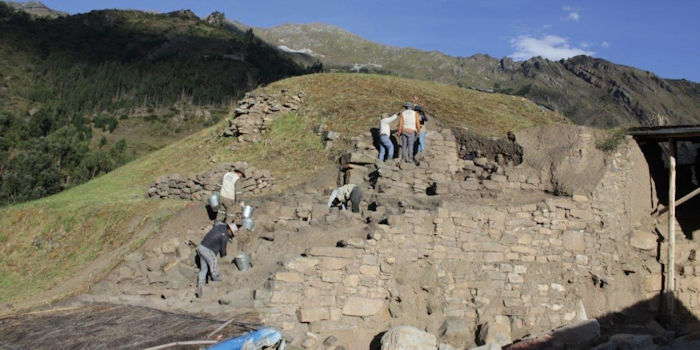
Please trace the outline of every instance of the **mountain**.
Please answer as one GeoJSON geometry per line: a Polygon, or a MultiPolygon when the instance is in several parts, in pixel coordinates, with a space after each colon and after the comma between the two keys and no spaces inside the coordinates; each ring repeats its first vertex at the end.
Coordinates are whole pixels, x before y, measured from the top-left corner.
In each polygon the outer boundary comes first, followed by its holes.
{"type": "Polygon", "coordinates": [[[282,52],[262,42],[251,34],[233,32],[200,19],[189,10],[158,14],[135,11],[101,10],[77,15],[52,18],[38,18],[23,11],[42,8],[25,2],[21,11],[0,1],[0,135],[0,204],[20,202],[55,193],[105,173],[134,158],[146,154],[213,124],[228,114],[230,105],[247,91],[279,79],[309,72],[282,52]]]}
{"type": "Polygon", "coordinates": [[[17,2],[9,1],[5,3],[15,9],[26,13],[33,17],[46,18],[50,18],[52,19],[60,17],[68,16],[68,13],[62,11],[58,11],[50,8],[40,2],[28,1],[30,2],[17,2]]]}
{"type": "Polygon", "coordinates": [[[684,80],[663,79],[650,72],[617,64],[598,58],[579,56],[564,60],[553,61],[537,57],[521,62],[516,62],[509,58],[498,59],[480,53],[469,57],[454,57],[435,51],[428,52],[410,48],[394,47],[369,41],[335,26],[319,23],[305,24],[290,24],[269,28],[254,28],[254,33],[272,45],[285,50],[307,55],[307,60],[319,60],[325,67],[343,70],[377,72],[419,79],[430,80],[485,91],[522,95],[543,106],[561,112],[578,124],[606,127],[670,124],[700,124],[700,84],[684,80]]]}

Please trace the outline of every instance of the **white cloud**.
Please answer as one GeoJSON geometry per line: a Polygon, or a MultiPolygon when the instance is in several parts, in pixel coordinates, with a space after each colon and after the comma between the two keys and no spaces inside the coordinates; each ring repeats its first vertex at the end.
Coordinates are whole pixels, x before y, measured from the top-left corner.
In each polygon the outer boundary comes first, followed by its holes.
{"type": "Polygon", "coordinates": [[[579,13],[575,12],[570,12],[567,18],[568,20],[579,21],[580,17],[579,13]]]}
{"type": "Polygon", "coordinates": [[[548,59],[554,60],[558,60],[580,55],[593,55],[594,52],[579,48],[571,47],[565,38],[554,35],[548,35],[541,38],[537,38],[528,36],[519,36],[515,39],[511,39],[511,45],[515,52],[508,56],[516,60],[526,60],[532,57],[541,56],[548,59]]]}
{"type": "Polygon", "coordinates": [[[563,6],[562,9],[564,11],[571,11],[574,9],[570,6],[563,6]]]}
{"type": "Polygon", "coordinates": [[[610,46],[610,43],[606,41],[603,41],[601,44],[602,47],[606,48],[610,46]]]}

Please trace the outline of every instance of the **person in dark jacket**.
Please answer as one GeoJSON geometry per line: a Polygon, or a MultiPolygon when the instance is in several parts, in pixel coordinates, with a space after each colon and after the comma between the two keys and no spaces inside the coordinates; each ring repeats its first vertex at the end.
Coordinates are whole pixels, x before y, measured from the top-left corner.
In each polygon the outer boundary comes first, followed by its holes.
{"type": "Polygon", "coordinates": [[[425,128],[425,123],[429,120],[429,116],[425,113],[420,105],[416,105],[412,108],[420,115],[420,132],[418,136],[417,148],[415,153],[419,153],[425,151],[426,147],[426,134],[427,132],[425,128]]]}
{"type": "Polygon", "coordinates": [[[234,222],[228,224],[221,222],[216,222],[213,227],[204,237],[196,249],[200,262],[200,271],[198,276],[197,289],[197,296],[202,297],[202,287],[206,282],[208,271],[211,276],[211,281],[221,281],[221,277],[217,271],[217,259],[216,255],[219,254],[222,258],[226,256],[226,248],[228,241],[234,237],[234,233],[238,230],[234,222]]]}

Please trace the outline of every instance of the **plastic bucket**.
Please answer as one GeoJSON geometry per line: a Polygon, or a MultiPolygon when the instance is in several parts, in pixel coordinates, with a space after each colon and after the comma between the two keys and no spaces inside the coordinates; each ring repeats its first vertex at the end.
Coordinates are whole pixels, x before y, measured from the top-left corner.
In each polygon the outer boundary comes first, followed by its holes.
{"type": "Polygon", "coordinates": [[[247,205],[243,208],[242,214],[244,218],[248,218],[252,217],[254,210],[253,206],[247,205]]]}
{"type": "Polygon", "coordinates": [[[234,257],[234,262],[239,271],[247,271],[250,267],[250,256],[246,253],[242,253],[237,255],[234,257]]]}

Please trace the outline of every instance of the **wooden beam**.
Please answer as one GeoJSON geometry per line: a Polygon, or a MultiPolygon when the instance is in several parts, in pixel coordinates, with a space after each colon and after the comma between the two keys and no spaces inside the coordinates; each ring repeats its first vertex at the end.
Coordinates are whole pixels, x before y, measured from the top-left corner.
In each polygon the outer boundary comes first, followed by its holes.
{"type": "MultiPolygon", "coordinates": [[[[675,201],[675,207],[677,207],[691,199],[697,195],[700,194],[700,187],[699,187],[686,195],[680,199],[679,199],[675,201]]],[[[666,207],[661,209],[658,213],[659,216],[669,210],[668,207],[666,207]]]]}
{"type": "Polygon", "coordinates": [[[675,282],[674,278],[675,272],[675,221],[676,171],[676,143],[674,139],[669,139],[669,181],[668,206],[669,210],[668,223],[668,253],[666,271],[666,306],[668,315],[672,316],[674,312],[675,296],[674,298],[675,282]]]}

